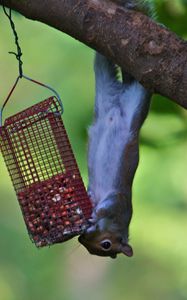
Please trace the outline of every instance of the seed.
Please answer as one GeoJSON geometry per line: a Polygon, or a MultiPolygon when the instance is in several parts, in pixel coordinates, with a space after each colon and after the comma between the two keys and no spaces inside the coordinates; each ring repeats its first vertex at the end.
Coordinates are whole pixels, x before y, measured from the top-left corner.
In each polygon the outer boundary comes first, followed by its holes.
{"type": "Polygon", "coordinates": [[[62,199],[61,198],[60,194],[56,194],[52,199],[54,202],[58,202],[62,199]]]}
{"type": "Polygon", "coordinates": [[[35,214],[31,214],[30,216],[29,214],[29,218],[31,221],[35,219],[36,218],[35,214]]]}
{"type": "Polygon", "coordinates": [[[49,223],[52,227],[54,224],[55,223],[51,220],[50,219],[49,223]]]}
{"type": "Polygon", "coordinates": [[[65,178],[64,181],[64,183],[69,183],[69,178],[65,178]]]}
{"type": "Polygon", "coordinates": [[[79,215],[83,214],[83,212],[81,208],[79,206],[76,210],[76,213],[79,215]]]}
{"type": "Polygon", "coordinates": [[[57,228],[59,231],[63,231],[64,230],[64,226],[62,225],[57,225],[57,228]]]}
{"type": "Polygon", "coordinates": [[[32,212],[36,211],[36,208],[32,205],[28,204],[30,205],[28,207],[30,212],[32,212]]]}
{"type": "Polygon", "coordinates": [[[62,224],[62,219],[58,218],[57,220],[57,224],[62,224]]]}
{"type": "Polygon", "coordinates": [[[49,223],[48,219],[44,219],[43,222],[44,226],[47,227],[48,227],[49,223]]]}
{"type": "Polygon", "coordinates": [[[43,232],[43,226],[40,226],[36,228],[36,231],[39,233],[43,232]]]}
{"type": "Polygon", "coordinates": [[[38,225],[40,223],[40,219],[38,218],[37,218],[33,220],[33,224],[36,225],[38,225]]]}
{"type": "Polygon", "coordinates": [[[73,232],[71,230],[66,228],[65,230],[64,228],[63,234],[66,235],[71,234],[73,232]]]}
{"type": "Polygon", "coordinates": [[[55,177],[55,181],[59,181],[60,179],[60,175],[56,175],[55,177]]]}
{"type": "Polygon", "coordinates": [[[65,211],[64,210],[61,214],[62,218],[63,217],[67,216],[67,212],[65,211]]]}
{"type": "Polygon", "coordinates": [[[38,207],[36,208],[40,207],[41,203],[40,204],[40,200],[36,200],[35,203],[35,207],[38,207]]]}
{"type": "Polygon", "coordinates": [[[35,242],[39,241],[40,237],[38,235],[34,235],[33,238],[35,242]]]}
{"type": "Polygon", "coordinates": [[[51,216],[53,216],[51,217],[55,219],[56,218],[56,214],[54,213],[53,212],[51,216]]]}
{"type": "Polygon", "coordinates": [[[71,225],[71,222],[67,220],[67,221],[64,222],[65,226],[67,226],[71,225]]]}
{"type": "Polygon", "coordinates": [[[42,247],[46,245],[46,242],[44,241],[39,241],[35,244],[39,247],[42,247]]]}
{"type": "Polygon", "coordinates": [[[64,187],[60,187],[59,190],[60,194],[61,193],[64,191],[64,187]]]}
{"type": "Polygon", "coordinates": [[[28,202],[24,199],[20,199],[20,202],[22,206],[25,206],[27,203],[28,202]]]}
{"type": "Polygon", "coordinates": [[[62,232],[58,232],[56,238],[59,242],[60,241],[62,240],[63,242],[63,236],[62,232]]]}
{"type": "Polygon", "coordinates": [[[51,184],[47,184],[47,187],[50,191],[52,187],[52,185],[51,184]]]}
{"type": "Polygon", "coordinates": [[[45,213],[42,212],[40,216],[42,218],[40,219],[45,219],[45,213]]]}
{"type": "Polygon", "coordinates": [[[30,229],[33,229],[33,223],[29,222],[28,221],[28,225],[30,229]]]}
{"type": "Polygon", "coordinates": [[[47,236],[48,234],[48,230],[44,230],[43,232],[43,236],[47,236]]]}
{"type": "Polygon", "coordinates": [[[32,203],[35,198],[33,195],[32,195],[31,196],[30,194],[29,199],[32,203]]]}
{"type": "Polygon", "coordinates": [[[19,196],[19,200],[23,200],[24,198],[24,193],[21,193],[20,191],[19,196]]]}
{"type": "Polygon", "coordinates": [[[46,212],[50,211],[49,210],[49,208],[46,204],[46,206],[44,206],[43,210],[46,212]]]}

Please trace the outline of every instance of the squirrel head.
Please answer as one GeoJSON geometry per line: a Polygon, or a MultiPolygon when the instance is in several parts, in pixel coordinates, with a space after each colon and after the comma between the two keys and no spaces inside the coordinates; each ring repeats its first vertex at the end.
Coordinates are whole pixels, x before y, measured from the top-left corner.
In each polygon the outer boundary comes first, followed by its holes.
{"type": "Polygon", "coordinates": [[[85,233],[79,237],[79,242],[86,247],[90,254],[101,256],[108,256],[112,258],[116,258],[117,254],[123,253],[124,254],[129,257],[133,256],[133,252],[132,248],[122,236],[118,233],[113,231],[100,229],[97,225],[95,228],[91,228],[85,233]]]}
{"type": "MultiPolygon", "coordinates": [[[[115,199],[107,199],[105,202],[103,207],[96,209],[93,215],[93,220],[91,220],[91,226],[87,228],[85,232],[79,237],[79,241],[82,245],[86,247],[90,254],[101,256],[108,256],[112,258],[116,258],[117,254],[122,253],[129,257],[133,256],[133,252],[132,248],[128,243],[128,226],[130,221],[129,217],[125,219],[126,211],[123,215],[122,211],[126,208],[120,205],[119,205],[118,201],[112,201],[115,199]],[[118,209],[116,211],[116,204],[118,209]]],[[[120,204],[125,203],[120,201],[120,204]]]]}

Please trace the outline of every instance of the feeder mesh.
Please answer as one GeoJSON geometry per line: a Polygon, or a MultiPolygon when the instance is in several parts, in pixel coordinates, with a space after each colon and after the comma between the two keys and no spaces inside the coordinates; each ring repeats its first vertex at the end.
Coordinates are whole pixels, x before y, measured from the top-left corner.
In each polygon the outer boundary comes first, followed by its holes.
{"type": "Polygon", "coordinates": [[[66,240],[73,236],[81,233],[85,228],[87,221],[91,214],[91,203],[88,197],[75,160],[68,137],[65,130],[61,116],[61,108],[58,101],[55,97],[51,97],[13,116],[6,119],[4,126],[0,128],[0,147],[22,210],[25,221],[30,237],[38,247],[52,244],[66,240]]]}

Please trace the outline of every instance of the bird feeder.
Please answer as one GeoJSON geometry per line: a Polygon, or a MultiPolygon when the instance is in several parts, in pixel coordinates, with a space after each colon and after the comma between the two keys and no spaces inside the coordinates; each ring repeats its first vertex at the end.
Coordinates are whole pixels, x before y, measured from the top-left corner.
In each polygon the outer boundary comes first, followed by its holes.
{"type": "Polygon", "coordinates": [[[56,97],[51,97],[39,103],[6,119],[4,125],[0,127],[0,148],[14,187],[22,212],[29,235],[32,241],[39,247],[62,242],[82,233],[86,227],[91,214],[92,207],[85,188],[61,117],[61,107],[59,101],[56,97]]]}

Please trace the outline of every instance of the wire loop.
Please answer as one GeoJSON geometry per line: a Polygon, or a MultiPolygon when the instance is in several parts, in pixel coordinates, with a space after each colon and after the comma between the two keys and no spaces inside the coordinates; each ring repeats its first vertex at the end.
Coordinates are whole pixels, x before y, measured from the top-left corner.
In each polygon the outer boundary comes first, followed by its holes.
{"type": "MultiPolygon", "coordinates": [[[[59,103],[61,108],[61,111],[63,114],[64,110],[63,106],[62,101],[58,93],[50,86],[35,80],[29,77],[24,75],[23,73],[22,75],[22,79],[23,78],[32,82],[41,86],[43,86],[43,87],[48,89],[54,93],[59,103]]],[[[7,97],[4,102],[2,107],[0,111],[0,127],[1,127],[3,122],[2,119],[3,115],[3,111],[12,94],[16,87],[20,78],[21,78],[19,75],[16,80],[7,97]]]]}

